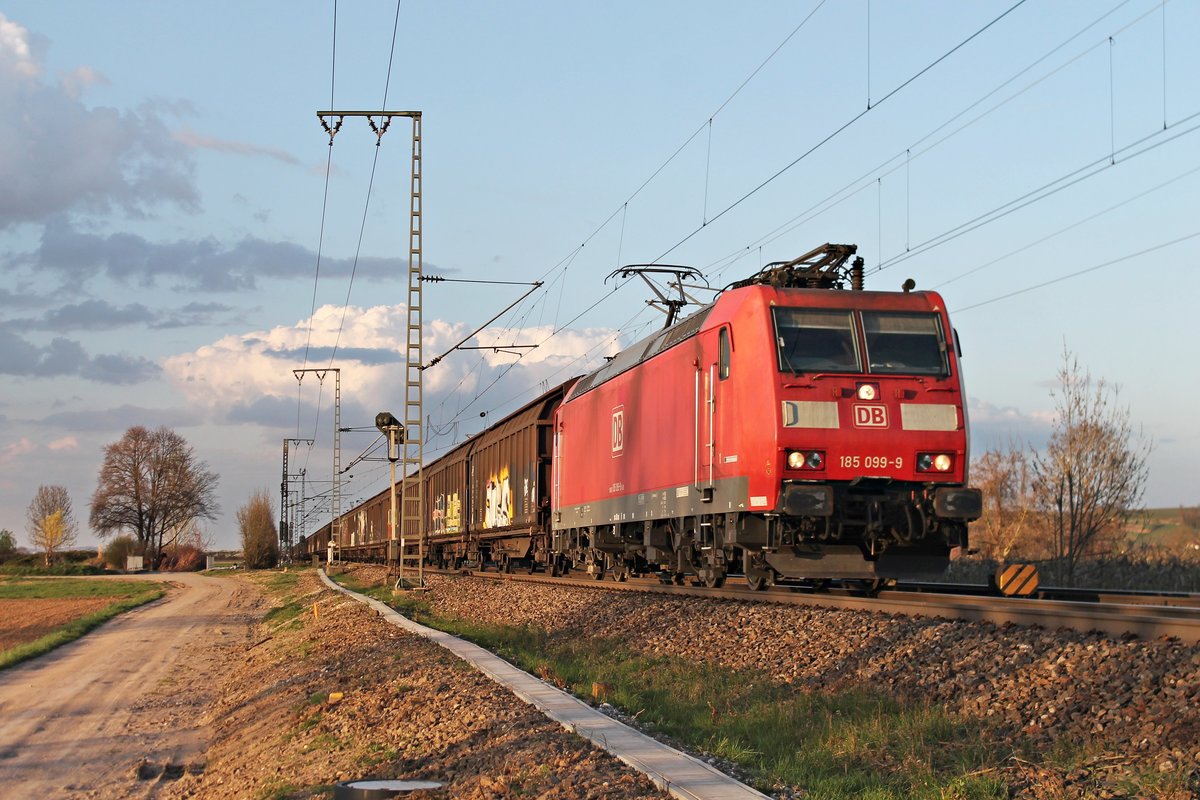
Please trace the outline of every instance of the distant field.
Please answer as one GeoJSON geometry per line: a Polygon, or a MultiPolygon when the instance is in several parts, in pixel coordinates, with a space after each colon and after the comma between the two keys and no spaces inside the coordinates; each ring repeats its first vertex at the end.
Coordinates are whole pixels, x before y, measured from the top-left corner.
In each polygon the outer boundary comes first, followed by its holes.
{"type": "Polygon", "coordinates": [[[1135,543],[1156,546],[1176,550],[1188,549],[1194,546],[1200,546],[1200,530],[1189,526],[1183,521],[1183,511],[1180,507],[1168,508],[1148,509],[1140,520],[1134,520],[1127,530],[1130,539],[1135,543]]]}
{"type": "Polygon", "coordinates": [[[165,590],[157,583],[138,581],[117,581],[70,578],[0,578],[0,669],[40,655],[77,638],[119,614],[163,596],[165,590]]]}

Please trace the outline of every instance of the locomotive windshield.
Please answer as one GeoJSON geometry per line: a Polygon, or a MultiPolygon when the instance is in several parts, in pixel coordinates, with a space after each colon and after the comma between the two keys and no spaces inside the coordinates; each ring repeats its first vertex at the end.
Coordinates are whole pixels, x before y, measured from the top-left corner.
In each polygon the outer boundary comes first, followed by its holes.
{"type": "Polygon", "coordinates": [[[774,313],[779,366],[780,370],[790,372],[862,372],[854,330],[852,312],[844,310],[824,310],[776,307],[774,313]]]}
{"type": "Polygon", "coordinates": [[[945,341],[937,314],[875,312],[863,311],[862,315],[869,369],[870,373],[898,374],[947,375],[947,370],[945,341]]]}
{"type": "Polygon", "coordinates": [[[779,370],[792,373],[813,372],[936,375],[948,375],[945,340],[938,315],[929,313],[862,311],[777,307],[773,309],[779,370]],[[861,339],[858,333],[857,319],[861,319],[861,339]],[[865,354],[859,343],[865,343],[865,354]]]}

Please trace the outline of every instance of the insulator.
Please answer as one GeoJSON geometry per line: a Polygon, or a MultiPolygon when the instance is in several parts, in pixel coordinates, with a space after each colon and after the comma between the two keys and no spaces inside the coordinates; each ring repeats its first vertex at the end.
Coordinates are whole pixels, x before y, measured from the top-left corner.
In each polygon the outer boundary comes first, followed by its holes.
{"type": "Polygon", "coordinates": [[[857,257],[852,264],[851,269],[851,288],[855,291],[862,291],[864,288],[864,261],[862,257],[857,257]]]}

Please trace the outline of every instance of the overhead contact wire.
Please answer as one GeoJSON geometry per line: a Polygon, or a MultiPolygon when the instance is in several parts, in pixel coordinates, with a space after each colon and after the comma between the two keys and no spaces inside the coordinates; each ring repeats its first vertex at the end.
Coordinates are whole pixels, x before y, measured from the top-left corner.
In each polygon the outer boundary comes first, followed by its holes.
{"type": "MultiPolygon", "coordinates": [[[[709,224],[716,221],[770,184],[881,105],[999,22],[1025,3],[1028,0],[1020,0],[992,20],[886,94],[874,105],[860,112],[818,142],[792,161],[729,205],[710,220],[709,224]]],[[[656,264],[708,226],[701,226],[690,233],[674,245],[653,260],[656,264]]]]}

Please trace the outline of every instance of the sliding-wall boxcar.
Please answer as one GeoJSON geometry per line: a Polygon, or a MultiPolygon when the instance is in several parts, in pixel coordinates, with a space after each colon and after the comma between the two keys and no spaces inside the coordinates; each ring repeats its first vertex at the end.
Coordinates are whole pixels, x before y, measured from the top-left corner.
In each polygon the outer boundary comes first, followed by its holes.
{"type": "MultiPolygon", "coordinates": [[[[405,547],[414,553],[421,534],[425,536],[427,561],[442,566],[484,566],[493,562],[503,568],[521,567],[532,568],[536,562],[547,563],[553,414],[574,379],[554,388],[425,466],[421,474],[425,493],[422,531],[405,531],[405,547]]],[[[344,559],[371,561],[393,560],[396,550],[389,554],[388,542],[397,538],[390,525],[390,489],[386,488],[342,517],[341,554],[344,559]]],[[[413,503],[417,484],[409,481],[405,502],[413,503]]],[[[328,525],[309,540],[328,542],[328,525]]]]}
{"type": "Polygon", "coordinates": [[[431,558],[438,563],[471,563],[483,566],[491,561],[504,568],[533,566],[536,561],[548,561],[548,529],[553,428],[553,414],[573,379],[552,389],[426,468],[428,492],[426,500],[431,558]]]}

